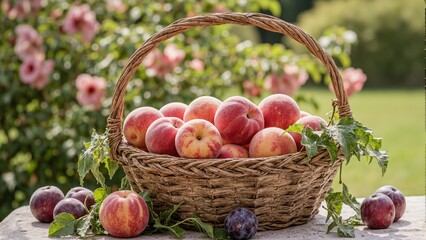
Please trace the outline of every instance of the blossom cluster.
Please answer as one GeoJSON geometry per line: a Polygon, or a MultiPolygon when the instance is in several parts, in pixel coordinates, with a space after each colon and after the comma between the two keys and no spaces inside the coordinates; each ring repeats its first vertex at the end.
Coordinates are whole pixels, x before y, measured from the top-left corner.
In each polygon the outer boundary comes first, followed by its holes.
{"type": "MultiPolygon", "coordinates": [[[[36,29],[29,25],[25,24],[16,25],[15,31],[14,48],[15,53],[21,62],[19,70],[19,75],[22,82],[36,89],[41,90],[48,84],[54,69],[54,61],[46,58],[46,50],[43,44],[44,40],[42,35],[36,29]]],[[[61,25],[61,32],[73,36],[80,35],[82,43],[90,43],[94,38],[100,29],[100,25],[96,19],[96,15],[86,3],[81,5],[75,5],[71,6],[66,15],[63,17],[61,25]]],[[[82,105],[91,107],[95,109],[100,109],[102,101],[106,94],[106,82],[104,78],[89,75],[82,72],[76,79],[76,86],[77,90],[76,99],[82,105]]],[[[24,20],[32,14],[36,14],[43,6],[43,0],[20,0],[15,2],[3,1],[2,6],[3,11],[10,20],[16,20],[14,19],[24,20]]],[[[55,20],[60,20],[62,13],[55,10],[50,16],[55,20]]]]}

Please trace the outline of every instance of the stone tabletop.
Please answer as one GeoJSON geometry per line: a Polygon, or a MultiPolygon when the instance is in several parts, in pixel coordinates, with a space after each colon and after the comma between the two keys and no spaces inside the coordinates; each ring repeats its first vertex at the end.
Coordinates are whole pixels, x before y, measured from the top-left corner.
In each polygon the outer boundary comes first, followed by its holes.
{"type": "MultiPolygon", "coordinates": [[[[425,196],[417,196],[415,197],[407,197],[407,204],[406,211],[402,219],[397,222],[392,224],[388,229],[380,230],[371,230],[363,226],[356,227],[356,239],[426,239],[425,196]]],[[[15,210],[0,223],[0,240],[9,239],[25,240],[30,239],[44,240],[53,238],[48,238],[48,232],[49,224],[41,223],[37,222],[31,214],[28,205],[15,210]]],[[[258,232],[253,239],[339,239],[336,233],[326,234],[327,225],[325,222],[326,211],[321,208],[320,213],[307,223],[303,225],[296,226],[276,231],[272,231],[258,232]]],[[[166,234],[156,234],[152,236],[141,236],[133,239],[175,239],[166,234]]],[[[187,231],[184,239],[208,239],[202,234],[197,232],[187,231]]],[[[347,217],[353,214],[352,210],[344,206],[342,214],[347,217]]],[[[106,240],[116,239],[108,236],[98,236],[87,239],[106,240]]],[[[69,236],[61,239],[79,239],[78,238],[69,236]]]]}

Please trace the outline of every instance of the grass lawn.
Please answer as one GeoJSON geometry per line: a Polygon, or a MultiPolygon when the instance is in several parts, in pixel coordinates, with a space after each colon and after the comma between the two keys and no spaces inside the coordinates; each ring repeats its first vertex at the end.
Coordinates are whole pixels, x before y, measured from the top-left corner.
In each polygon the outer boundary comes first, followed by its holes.
{"type": "MultiPolygon", "coordinates": [[[[349,164],[343,167],[343,180],[351,192],[357,197],[365,197],[371,194],[380,186],[390,184],[398,188],[406,195],[425,195],[425,166],[424,143],[425,119],[424,90],[365,90],[354,95],[349,99],[354,118],[373,130],[375,136],[383,138],[383,149],[389,152],[389,162],[386,174],[382,178],[380,169],[375,160],[369,165],[365,159],[359,162],[354,156],[349,164]]],[[[306,96],[315,98],[319,104],[320,108],[317,112],[311,105],[301,103],[300,108],[326,118],[326,113],[331,110],[331,100],[334,96],[330,91],[306,89],[301,88],[301,92],[306,94],[306,96]]],[[[338,183],[338,175],[334,183],[334,188],[340,191],[341,187],[338,183]]]]}

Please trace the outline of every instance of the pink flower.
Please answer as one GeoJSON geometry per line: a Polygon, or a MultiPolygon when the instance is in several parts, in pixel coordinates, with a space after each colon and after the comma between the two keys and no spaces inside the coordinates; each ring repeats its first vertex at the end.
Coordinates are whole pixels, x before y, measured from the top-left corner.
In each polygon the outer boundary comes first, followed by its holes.
{"type": "Polygon", "coordinates": [[[78,90],[76,98],[80,105],[93,107],[95,109],[101,108],[102,101],[106,94],[106,81],[104,78],[88,75],[90,74],[80,74],[76,80],[76,86],[78,90]]]}
{"type": "Polygon", "coordinates": [[[166,59],[166,61],[174,67],[175,67],[183,60],[185,56],[185,52],[184,51],[179,49],[175,44],[168,44],[165,48],[163,53],[166,59]]]}
{"type": "Polygon", "coordinates": [[[20,78],[23,83],[28,84],[32,87],[40,90],[44,88],[48,82],[50,75],[53,71],[54,63],[52,60],[47,60],[45,61],[40,58],[35,57],[31,56],[24,60],[20,67],[19,72],[20,78]]]}
{"type": "Polygon", "coordinates": [[[276,73],[272,73],[266,77],[264,85],[265,88],[273,93],[282,93],[290,96],[294,96],[301,86],[305,84],[308,78],[308,74],[305,70],[301,69],[296,65],[284,65],[284,74],[279,77],[276,73]]]}
{"type": "Polygon", "coordinates": [[[124,13],[127,9],[126,4],[125,6],[121,0],[110,0],[108,1],[107,2],[107,9],[111,11],[113,11],[119,13],[124,13]]]}
{"type": "Polygon", "coordinates": [[[260,96],[262,93],[262,88],[251,81],[244,81],[243,84],[243,88],[245,93],[251,96],[255,96],[253,97],[260,96]]]}
{"type": "Polygon", "coordinates": [[[44,58],[43,39],[32,26],[26,25],[18,25],[15,29],[17,36],[14,49],[18,57],[22,60],[32,56],[36,58],[44,58]]]}
{"type": "Polygon", "coordinates": [[[185,56],[185,52],[177,48],[176,44],[168,44],[162,53],[159,49],[155,49],[149,53],[146,57],[143,62],[144,66],[147,67],[150,72],[154,75],[163,78],[166,74],[171,72],[174,68],[178,66],[185,56]]]}
{"type": "Polygon", "coordinates": [[[197,71],[203,71],[205,66],[204,65],[203,61],[202,61],[199,59],[194,59],[192,60],[188,63],[188,65],[189,67],[197,71]]]}
{"type": "Polygon", "coordinates": [[[25,19],[30,15],[36,15],[39,10],[40,10],[41,6],[42,0],[24,0],[12,1],[13,5],[8,1],[6,0],[2,2],[2,6],[3,10],[8,18],[11,20],[18,19],[25,19]]]}
{"type": "MultiPolygon", "coordinates": [[[[363,88],[365,82],[366,82],[367,78],[366,74],[361,70],[363,69],[356,69],[351,67],[346,69],[345,69],[342,74],[342,79],[345,92],[348,97],[359,91],[363,88]]],[[[334,91],[331,82],[329,86],[332,91],[334,91]]]]}
{"type": "Polygon", "coordinates": [[[216,13],[222,13],[230,11],[223,5],[218,5],[214,7],[213,12],[216,13]]]}
{"type": "Polygon", "coordinates": [[[89,42],[93,40],[100,27],[99,23],[96,20],[96,16],[94,12],[90,10],[89,5],[85,4],[79,6],[72,6],[66,16],[64,22],[62,26],[63,31],[67,33],[72,35],[81,34],[85,42],[89,42]]]}

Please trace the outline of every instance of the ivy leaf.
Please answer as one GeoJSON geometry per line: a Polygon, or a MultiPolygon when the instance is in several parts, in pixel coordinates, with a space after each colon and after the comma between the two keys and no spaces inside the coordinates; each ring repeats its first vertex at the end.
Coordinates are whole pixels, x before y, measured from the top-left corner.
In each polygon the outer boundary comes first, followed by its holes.
{"type": "Polygon", "coordinates": [[[341,237],[348,237],[355,238],[355,233],[354,226],[362,224],[360,216],[360,205],[357,201],[355,197],[350,194],[347,185],[343,184],[342,192],[336,192],[331,188],[328,193],[326,199],[326,206],[327,214],[326,221],[327,223],[330,219],[334,220],[328,225],[327,229],[327,233],[331,232],[335,228],[337,228],[337,234],[341,237]],[[341,214],[343,204],[347,205],[356,211],[356,215],[352,216],[345,220],[342,219],[341,214]]]}
{"type": "Polygon", "coordinates": [[[121,179],[120,190],[131,190],[131,187],[127,177],[124,177],[121,179]]]}
{"type": "Polygon", "coordinates": [[[110,157],[105,157],[104,160],[106,169],[108,170],[109,178],[112,179],[119,167],[120,166],[118,162],[110,159],[110,157]]]}
{"type": "Polygon", "coordinates": [[[94,217],[94,211],[91,211],[89,214],[78,219],[76,223],[76,232],[78,236],[82,237],[86,237],[87,235],[88,230],[91,228],[91,222],[94,217]]]}
{"type": "Polygon", "coordinates": [[[312,129],[313,128],[307,127],[303,132],[301,143],[305,148],[307,152],[308,160],[310,161],[315,154],[317,153],[320,140],[320,136],[314,133],[312,129]]]}
{"type": "Polygon", "coordinates": [[[385,173],[387,168],[388,162],[388,154],[386,151],[378,150],[373,150],[368,148],[367,150],[366,150],[369,157],[370,163],[372,159],[372,158],[376,158],[379,166],[382,170],[382,177],[385,173]]]}
{"type": "Polygon", "coordinates": [[[290,132],[301,133],[303,132],[303,125],[301,124],[294,124],[290,126],[285,130],[286,131],[282,134],[290,132]]]}
{"type": "MultiPolygon", "coordinates": [[[[338,153],[338,148],[336,144],[325,132],[313,131],[311,127],[307,126],[303,131],[301,143],[306,149],[308,157],[308,160],[311,160],[313,156],[317,153],[319,147],[323,147],[327,149],[328,152],[331,159],[331,163],[334,163],[336,161],[338,153]]],[[[322,126],[322,129],[326,128],[322,126]]]]}
{"type": "Polygon", "coordinates": [[[99,162],[95,162],[92,166],[91,171],[96,180],[103,188],[107,188],[105,181],[105,177],[104,176],[101,172],[99,168],[100,166],[99,162]]]}
{"type": "Polygon", "coordinates": [[[109,190],[106,188],[98,188],[94,190],[94,198],[96,202],[99,206],[101,205],[103,201],[108,195],[109,190]]]}
{"type": "Polygon", "coordinates": [[[335,125],[330,126],[326,128],[323,128],[326,134],[330,136],[333,139],[339,144],[344,155],[346,160],[350,161],[349,160],[353,154],[357,149],[357,143],[358,141],[357,136],[355,133],[356,125],[354,125],[351,118],[346,117],[339,120],[339,122],[335,125]]]}
{"type": "Polygon", "coordinates": [[[214,239],[217,240],[224,240],[228,239],[228,235],[226,231],[223,229],[219,229],[215,228],[213,229],[214,233],[214,239]]]}
{"type": "MultiPolygon", "coordinates": [[[[193,226],[195,226],[198,230],[198,231],[202,232],[212,239],[216,239],[216,235],[215,236],[214,228],[210,225],[203,222],[202,221],[200,218],[192,218],[191,221],[193,226]]],[[[215,233],[217,234],[219,233],[215,233]]]]}
{"type": "Polygon", "coordinates": [[[348,187],[344,184],[343,183],[342,198],[342,203],[351,207],[356,213],[358,216],[360,213],[360,204],[356,199],[356,198],[349,193],[348,187]]]}
{"type": "Polygon", "coordinates": [[[338,225],[337,232],[340,237],[353,238],[355,238],[355,234],[354,227],[350,225],[340,224],[342,225],[338,225]]]}
{"type": "Polygon", "coordinates": [[[340,215],[341,213],[342,208],[343,204],[342,199],[343,197],[341,192],[334,192],[333,188],[330,188],[325,200],[326,200],[327,211],[326,222],[328,222],[330,218],[333,214],[340,215]]]}
{"type": "Polygon", "coordinates": [[[166,225],[169,225],[173,214],[176,212],[181,205],[182,204],[176,204],[178,205],[174,205],[171,209],[160,212],[159,217],[162,223],[166,225]]]}
{"type": "Polygon", "coordinates": [[[76,220],[72,214],[68,213],[61,213],[56,216],[54,220],[50,225],[48,233],[48,236],[57,238],[74,234],[76,222],[76,220]]]}

